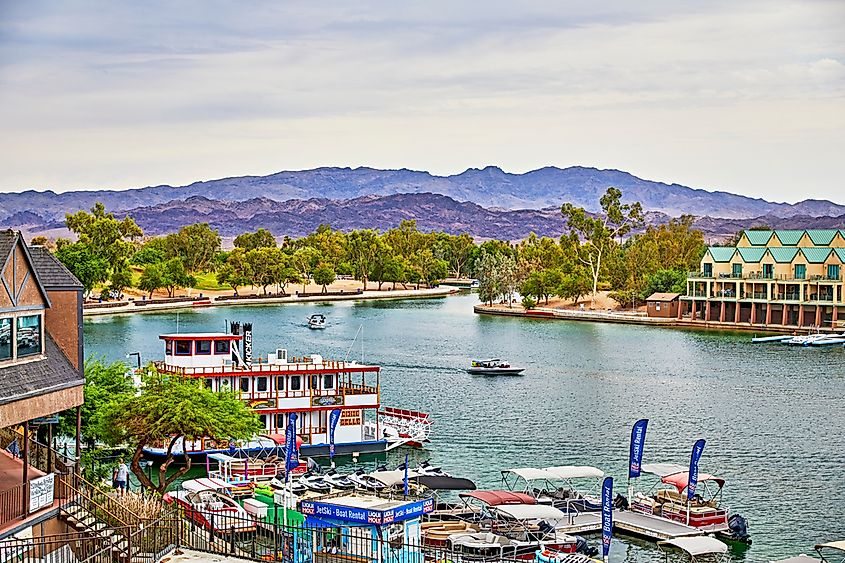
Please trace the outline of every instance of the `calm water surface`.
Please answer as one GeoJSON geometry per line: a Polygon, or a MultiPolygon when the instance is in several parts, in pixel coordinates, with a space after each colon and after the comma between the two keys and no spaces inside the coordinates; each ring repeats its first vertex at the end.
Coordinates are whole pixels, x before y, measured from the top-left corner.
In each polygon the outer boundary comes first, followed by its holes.
{"type": "MultiPolygon", "coordinates": [[[[647,327],[478,316],[471,311],[478,298],[470,294],[442,299],[322,304],[232,307],[181,312],[178,319],[180,331],[221,331],[226,319],[254,322],[254,349],[263,356],[278,347],[286,347],[292,355],[318,353],[326,357],[345,358],[358,328],[363,326],[364,361],[380,364],[383,404],[428,411],[436,418],[433,442],[424,456],[453,473],[475,479],[481,488],[501,485],[501,468],[583,464],[599,466],[615,477],[617,492],[624,492],[630,427],[638,418],[650,418],[644,462],[671,461],[687,465],[691,446],[698,437],[707,439],[700,470],[726,478],[724,502],[748,519],[755,544],[745,552],[732,555],[736,561],[758,562],[811,551],[813,543],[845,538],[845,490],[841,485],[845,439],[845,349],[809,349],[749,344],[749,335],[671,330],[647,327]],[[527,368],[524,377],[487,378],[467,375],[461,368],[474,356],[502,357],[527,368]],[[312,311],[327,314],[331,324],[326,331],[308,331],[303,322],[312,311]]],[[[176,331],[176,313],[86,318],[86,355],[122,361],[129,352],[140,351],[145,361],[163,356],[158,334],[176,331]]],[[[662,560],[650,544],[617,536],[612,547],[612,562],[642,562],[662,560]]],[[[361,359],[360,337],[350,357],[361,359]]]]}

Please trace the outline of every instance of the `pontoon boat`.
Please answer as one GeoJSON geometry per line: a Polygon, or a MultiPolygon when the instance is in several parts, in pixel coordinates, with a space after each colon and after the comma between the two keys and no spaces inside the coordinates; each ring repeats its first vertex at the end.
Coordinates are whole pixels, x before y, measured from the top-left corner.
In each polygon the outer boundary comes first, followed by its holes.
{"type": "Polygon", "coordinates": [[[668,547],[680,549],[688,555],[690,563],[721,563],[727,561],[727,556],[728,546],[724,543],[715,538],[708,536],[694,536],[692,537],[680,537],[658,542],[658,546],[663,550],[666,555],[666,561],[669,561],[669,550],[664,548],[668,547]]]}
{"type": "Polygon", "coordinates": [[[601,480],[604,476],[604,472],[597,468],[589,466],[555,466],[541,469],[529,468],[521,468],[502,471],[502,479],[506,486],[512,490],[528,493],[542,503],[549,503],[565,512],[592,512],[601,510],[600,499],[598,495],[601,480]],[[574,480],[589,480],[591,484],[590,488],[585,491],[578,488],[574,485],[574,480]]]}

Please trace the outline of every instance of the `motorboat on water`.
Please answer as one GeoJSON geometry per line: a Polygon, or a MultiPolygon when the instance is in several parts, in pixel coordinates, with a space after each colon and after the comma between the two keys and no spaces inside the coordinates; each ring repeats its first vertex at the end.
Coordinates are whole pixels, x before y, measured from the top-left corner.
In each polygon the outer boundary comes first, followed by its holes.
{"type": "Polygon", "coordinates": [[[213,532],[231,532],[240,533],[256,531],[256,523],[253,517],[232,497],[230,484],[220,479],[214,478],[200,478],[183,482],[181,489],[163,494],[163,500],[169,504],[175,504],[182,509],[186,518],[213,532]]]}
{"type": "Polygon", "coordinates": [[[322,314],[313,314],[308,317],[307,322],[308,328],[313,329],[326,329],[326,317],[322,314]]]}
{"type": "Polygon", "coordinates": [[[502,470],[502,481],[509,490],[523,492],[533,496],[538,502],[549,504],[567,513],[595,512],[601,510],[600,490],[601,482],[605,474],[601,469],[589,466],[554,466],[540,469],[534,468],[521,468],[502,470]],[[579,487],[578,482],[589,482],[589,488],[579,487]]]}
{"type": "Polygon", "coordinates": [[[647,493],[637,492],[630,501],[630,509],[635,512],[652,515],[700,529],[705,532],[716,534],[723,539],[751,545],[751,538],[747,530],[747,523],[743,517],[737,514],[729,515],[728,510],[721,505],[721,494],[726,481],[722,478],[702,472],[698,474],[696,493],[692,500],[688,500],[686,492],[689,480],[689,473],[686,467],[672,463],[642,464],[641,473],[658,476],[659,482],[647,493]]]}
{"type": "Polygon", "coordinates": [[[679,537],[658,542],[658,546],[663,552],[667,554],[667,562],[669,552],[679,550],[687,555],[691,563],[726,563],[728,559],[727,553],[729,548],[725,543],[711,536],[693,536],[691,537],[679,537]]]}
{"type": "Polygon", "coordinates": [[[472,375],[519,375],[526,369],[511,366],[510,364],[497,358],[482,360],[472,360],[470,367],[464,371],[472,375]]]}
{"type": "Polygon", "coordinates": [[[841,334],[823,334],[818,333],[813,334],[794,336],[786,340],[781,341],[785,344],[793,346],[803,346],[807,347],[812,346],[842,345],[845,341],[845,336],[841,334]]]}

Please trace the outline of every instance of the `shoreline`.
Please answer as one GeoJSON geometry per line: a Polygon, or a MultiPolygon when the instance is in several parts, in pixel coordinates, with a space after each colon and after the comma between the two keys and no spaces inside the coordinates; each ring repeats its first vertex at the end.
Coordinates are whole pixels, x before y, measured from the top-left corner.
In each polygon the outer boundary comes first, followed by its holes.
{"type": "Polygon", "coordinates": [[[142,306],[138,306],[131,302],[126,306],[83,309],[83,317],[94,316],[129,314],[178,310],[193,310],[220,307],[238,306],[281,305],[296,303],[359,300],[398,299],[413,299],[445,297],[458,292],[458,288],[450,287],[438,287],[434,288],[378,291],[370,290],[360,293],[351,293],[347,295],[330,294],[326,295],[312,295],[301,297],[290,295],[283,297],[274,297],[236,300],[196,299],[203,304],[195,305],[193,301],[186,301],[171,303],[150,304],[142,306]]]}
{"type": "MultiPolygon", "coordinates": [[[[539,319],[637,325],[670,328],[704,330],[731,332],[754,332],[764,334],[800,334],[813,329],[809,327],[800,327],[777,325],[752,325],[748,323],[722,323],[711,321],[694,321],[686,319],[651,317],[614,312],[586,310],[582,311],[559,309],[537,308],[527,311],[520,307],[509,309],[498,306],[490,306],[482,304],[474,305],[473,310],[475,314],[496,316],[504,316],[539,319]]],[[[832,333],[836,334],[838,331],[822,328],[821,332],[832,333]]]]}

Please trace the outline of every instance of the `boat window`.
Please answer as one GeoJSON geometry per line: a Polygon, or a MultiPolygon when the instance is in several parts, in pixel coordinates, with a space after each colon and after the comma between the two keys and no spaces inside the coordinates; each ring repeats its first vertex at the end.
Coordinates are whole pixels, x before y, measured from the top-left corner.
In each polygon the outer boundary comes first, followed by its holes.
{"type": "Polygon", "coordinates": [[[250,386],[250,378],[248,377],[241,377],[240,380],[240,388],[242,392],[249,392],[250,386]]]}
{"type": "Polygon", "coordinates": [[[17,351],[17,357],[27,356],[42,353],[41,328],[41,315],[17,317],[16,335],[17,351]]]}
{"type": "Polygon", "coordinates": [[[315,375],[313,375],[309,377],[309,389],[314,390],[318,388],[319,380],[319,376],[315,375]]]}
{"type": "Polygon", "coordinates": [[[268,378],[263,376],[261,377],[256,378],[256,390],[260,392],[265,391],[267,391],[268,385],[268,378]]]}
{"type": "Polygon", "coordinates": [[[323,388],[326,389],[332,389],[334,386],[334,375],[332,374],[324,374],[323,381],[323,388]]]}
{"type": "Polygon", "coordinates": [[[204,383],[206,389],[212,389],[213,387],[213,379],[211,378],[206,378],[204,383]]]}
{"type": "Polygon", "coordinates": [[[224,355],[230,353],[230,341],[226,340],[214,340],[214,355],[224,355]]]}
{"type": "Polygon", "coordinates": [[[262,427],[266,429],[267,421],[267,416],[263,414],[259,415],[259,421],[262,427]]]}
{"type": "Polygon", "coordinates": [[[199,340],[195,342],[195,354],[200,355],[211,355],[211,340],[199,340]]]}
{"type": "Polygon", "coordinates": [[[290,382],[290,387],[289,387],[291,391],[297,391],[301,389],[301,380],[300,376],[296,375],[292,376],[291,375],[290,382]]]}
{"type": "Polygon", "coordinates": [[[285,419],[285,414],[283,413],[279,413],[275,414],[275,426],[277,430],[282,430],[284,429],[286,424],[285,419]]]}
{"type": "Polygon", "coordinates": [[[169,340],[168,339],[165,343],[165,355],[172,355],[173,353],[173,342],[169,340]]]}
{"type": "Polygon", "coordinates": [[[191,341],[185,340],[176,340],[175,343],[175,355],[191,355],[191,341]]]}
{"type": "Polygon", "coordinates": [[[277,376],[276,379],[276,390],[279,391],[284,391],[285,389],[285,377],[283,376],[277,376]]]}
{"type": "Polygon", "coordinates": [[[12,357],[12,320],[9,318],[0,319],[0,359],[8,359],[12,357]]]}

